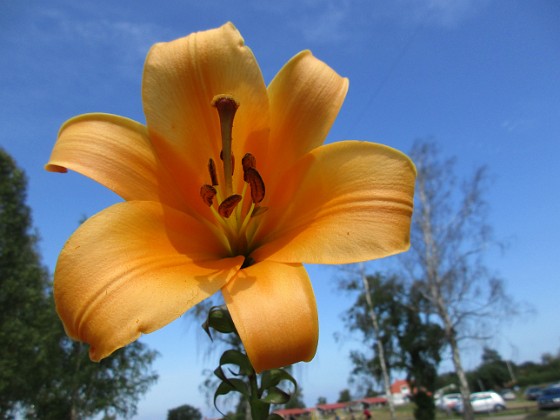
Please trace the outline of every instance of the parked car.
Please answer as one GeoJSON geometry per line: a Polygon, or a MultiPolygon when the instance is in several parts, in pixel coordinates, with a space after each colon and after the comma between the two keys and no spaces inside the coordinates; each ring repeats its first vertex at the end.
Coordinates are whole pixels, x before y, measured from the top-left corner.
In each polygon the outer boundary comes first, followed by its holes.
{"type": "Polygon", "coordinates": [[[509,389],[503,389],[500,392],[500,394],[503,398],[504,400],[509,401],[515,400],[516,396],[513,390],[509,389]]]}
{"type": "Polygon", "coordinates": [[[537,403],[540,410],[550,409],[555,408],[560,408],[560,386],[551,386],[542,390],[540,395],[537,400],[537,403]]]}
{"type": "Polygon", "coordinates": [[[540,395],[542,391],[542,387],[538,386],[531,386],[526,389],[524,394],[526,399],[529,400],[537,400],[540,395]]]}
{"type": "MultiPolygon", "coordinates": [[[[497,412],[506,409],[506,404],[503,398],[495,392],[489,391],[487,392],[478,392],[471,394],[471,404],[475,413],[492,412],[497,412]]],[[[460,399],[459,402],[455,405],[454,410],[459,413],[463,413],[463,404],[460,399]]]]}
{"type": "Polygon", "coordinates": [[[435,401],[435,404],[437,408],[445,411],[449,411],[453,410],[455,406],[461,399],[462,398],[460,393],[453,393],[451,394],[447,394],[442,396],[435,401]]]}

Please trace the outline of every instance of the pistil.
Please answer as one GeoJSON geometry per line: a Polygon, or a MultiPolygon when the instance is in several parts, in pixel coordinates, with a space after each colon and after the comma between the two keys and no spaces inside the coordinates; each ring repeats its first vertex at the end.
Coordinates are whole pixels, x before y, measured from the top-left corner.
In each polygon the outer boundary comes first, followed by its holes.
{"type": "Polygon", "coordinates": [[[218,95],[213,98],[212,105],[217,109],[219,116],[221,129],[222,147],[222,158],[224,174],[226,197],[230,197],[233,191],[232,184],[232,176],[233,172],[232,163],[232,134],[233,122],[235,114],[239,105],[234,98],[228,95],[218,95]]]}

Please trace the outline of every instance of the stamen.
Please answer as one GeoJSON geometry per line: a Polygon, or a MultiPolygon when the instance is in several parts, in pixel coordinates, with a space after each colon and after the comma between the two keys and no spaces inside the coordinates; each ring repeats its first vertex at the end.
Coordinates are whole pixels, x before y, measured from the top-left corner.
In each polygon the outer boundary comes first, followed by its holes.
{"type": "Polygon", "coordinates": [[[238,203],[242,200],[242,196],[237,194],[233,194],[235,195],[232,195],[227,198],[219,205],[218,212],[222,217],[227,218],[231,215],[238,203]]]}
{"type": "Polygon", "coordinates": [[[256,166],[256,158],[250,153],[246,153],[243,158],[242,161],[242,165],[244,170],[245,170],[250,167],[253,168],[257,167],[256,166]]]}
{"type": "Polygon", "coordinates": [[[244,181],[248,183],[248,181],[245,174],[247,169],[250,168],[256,168],[256,159],[252,154],[248,153],[246,153],[242,160],[242,164],[244,173],[244,181]]]}
{"type": "Polygon", "coordinates": [[[217,193],[216,189],[212,186],[206,184],[202,186],[200,190],[200,194],[203,200],[208,206],[212,206],[213,200],[217,193]]]}
{"type": "Polygon", "coordinates": [[[213,159],[211,158],[210,157],[208,164],[208,168],[211,180],[212,187],[213,186],[217,186],[218,184],[216,169],[215,163],[213,159]]]}
{"type": "Polygon", "coordinates": [[[256,169],[252,167],[248,167],[244,172],[244,178],[246,182],[250,185],[251,191],[251,196],[253,203],[259,204],[264,198],[265,194],[265,186],[262,178],[259,173],[256,169]]]}
{"type": "Polygon", "coordinates": [[[216,95],[212,101],[212,105],[217,109],[220,119],[222,143],[222,156],[226,191],[226,195],[230,195],[232,192],[232,176],[233,172],[232,157],[232,132],[234,116],[239,105],[234,98],[228,95],[216,95]]]}
{"type": "Polygon", "coordinates": [[[251,217],[255,217],[260,215],[264,213],[268,210],[268,207],[258,206],[254,208],[251,214],[251,217]]]}

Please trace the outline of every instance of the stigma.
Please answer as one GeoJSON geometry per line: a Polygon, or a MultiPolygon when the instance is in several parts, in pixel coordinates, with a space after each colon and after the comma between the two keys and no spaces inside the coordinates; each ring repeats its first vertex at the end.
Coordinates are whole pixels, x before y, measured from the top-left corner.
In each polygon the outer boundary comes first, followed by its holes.
{"type": "Polygon", "coordinates": [[[243,255],[250,258],[252,237],[255,232],[255,219],[267,210],[261,204],[266,196],[265,184],[257,168],[257,160],[253,154],[246,152],[241,161],[241,165],[236,174],[235,159],[232,150],[232,144],[234,140],[232,136],[234,117],[240,105],[231,95],[216,95],[212,101],[211,105],[216,108],[219,118],[222,149],[220,155],[221,169],[211,156],[208,161],[208,183],[201,186],[200,193],[201,199],[211,210],[218,224],[224,233],[225,243],[231,255],[243,255]],[[234,191],[234,185],[240,185],[239,181],[234,184],[233,180],[235,176],[242,177],[243,182],[241,191],[234,191]]]}

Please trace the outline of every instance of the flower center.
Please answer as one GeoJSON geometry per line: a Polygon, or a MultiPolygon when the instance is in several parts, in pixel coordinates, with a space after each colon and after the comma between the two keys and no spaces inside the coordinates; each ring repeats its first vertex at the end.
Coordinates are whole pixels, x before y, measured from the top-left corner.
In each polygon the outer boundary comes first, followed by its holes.
{"type": "Polygon", "coordinates": [[[265,212],[267,208],[260,205],[265,195],[265,185],[256,167],[256,159],[251,153],[246,153],[242,159],[243,180],[244,180],[242,191],[238,193],[234,191],[233,179],[235,168],[235,158],[232,152],[232,132],[234,116],[239,105],[232,96],[224,95],[218,95],[213,99],[212,104],[217,110],[220,119],[222,148],[220,155],[223,173],[223,184],[219,184],[218,169],[214,160],[210,158],[208,164],[208,170],[210,178],[210,184],[204,184],[200,190],[201,198],[210,208],[223,233],[224,243],[231,256],[244,255],[248,259],[252,250],[250,245],[256,232],[257,224],[253,222],[258,216],[265,212]]]}

